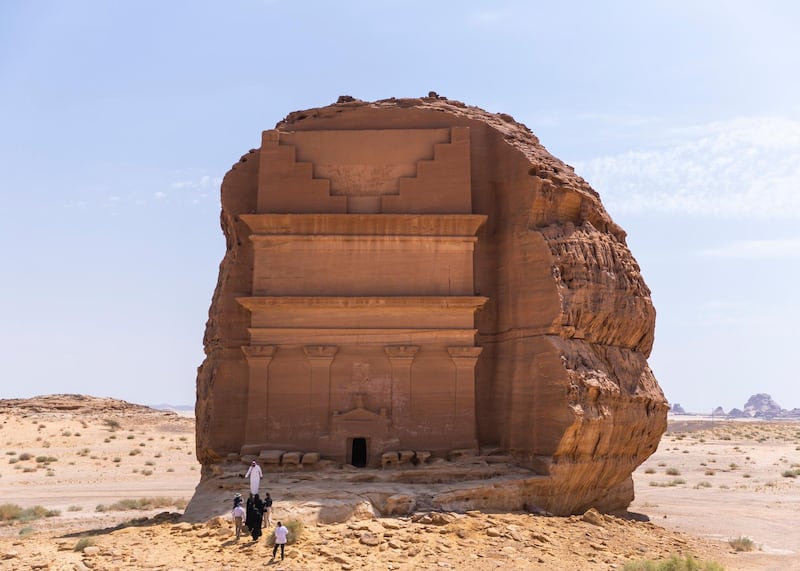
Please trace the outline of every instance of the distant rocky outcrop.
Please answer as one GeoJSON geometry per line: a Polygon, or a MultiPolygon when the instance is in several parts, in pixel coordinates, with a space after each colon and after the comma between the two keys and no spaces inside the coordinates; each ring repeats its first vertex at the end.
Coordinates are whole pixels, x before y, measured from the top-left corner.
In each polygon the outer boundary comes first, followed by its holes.
{"type": "Polygon", "coordinates": [[[79,414],[102,412],[120,414],[175,414],[157,410],[150,407],[112,398],[104,398],[78,394],[52,394],[23,399],[0,399],[0,412],[10,409],[27,411],[39,413],[43,412],[48,413],[68,412],[79,414]]]}
{"type": "MultiPolygon", "coordinates": [[[[727,414],[722,406],[718,406],[713,409],[711,413],[712,417],[723,417],[732,419],[743,418],[774,419],[787,419],[800,418],[800,408],[796,408],[789,410],[785,409],[778,405],[770,395],[765,393],[760,393],[751,396],[746,403],[743,408],[732,408],[727,414]]],[[[671,413],[705,416],[706,413],[688,412],[679,404],[675,403],[670,409],[671,413]]]]}
{"type": "Polygon", "coordinates": [[[751,396],[744,406],[744,411],[748,416],[760,418],[770,418],[783,416],[785,412],[773,399],[769,394],[764,393],[760,393],[751,396]]]}
{"type": "Polygon", "coordinates": [[[749,416],[745,412],[738,408],[734,408],[729,411],[728,415],[728,418],[745,418],[749,416]]]}

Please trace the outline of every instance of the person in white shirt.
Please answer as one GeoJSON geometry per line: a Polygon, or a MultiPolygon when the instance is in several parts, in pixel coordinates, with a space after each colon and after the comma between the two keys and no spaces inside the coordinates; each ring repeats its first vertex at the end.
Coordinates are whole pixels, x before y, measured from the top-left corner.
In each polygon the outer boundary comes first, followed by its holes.
{"type": "Polygon", "coordinates": [[[261,468],[255,460],[253,460],[248,470],[244,477],[249,477],[250,481],[250,490],[251,494],[255,495],[259,493],[260,482],[263,475],[261,468]]]}
{"type": "Polygon", "coordinates": [[[235,505],[232,511],[232,516],[234,521],[235,529],[236,540],[239,541],[243,525],[243,523],[246,513],[244,508],[240,502],[235,502],[235,505]]]}
{"type": "Polygon", "coordinates": [[[277,552],[279,545],[281,552],[281,560],[285,559],[284,558],[284,549],[287,542],[287,538],[289,530],[279,521],[274,531],[275,539],[275,544],[273,548],[273,552],[272,557],[274,559],[277,552]]]}

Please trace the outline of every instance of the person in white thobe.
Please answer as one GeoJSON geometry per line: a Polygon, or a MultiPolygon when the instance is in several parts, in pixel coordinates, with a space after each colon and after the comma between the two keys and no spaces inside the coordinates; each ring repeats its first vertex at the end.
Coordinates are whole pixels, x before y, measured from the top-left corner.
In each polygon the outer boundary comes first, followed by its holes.
{"type": "Polygon", "coordinates": [[[250,467],[244,477],[249,477],[250,483],[250,492],[254,495],[258,494],[259,490],[260,482],[263,475],[261,468],[255,460],[253,460],[250,467]]]}

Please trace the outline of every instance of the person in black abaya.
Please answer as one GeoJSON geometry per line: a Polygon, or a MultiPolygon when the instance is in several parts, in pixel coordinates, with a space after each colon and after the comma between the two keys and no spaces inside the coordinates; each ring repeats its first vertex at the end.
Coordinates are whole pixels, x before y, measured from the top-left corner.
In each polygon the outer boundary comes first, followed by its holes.
{"type": "Polygon", "coordinates": [[[245,524],[250,531],[253,541],[257,541],[262,534],[263,507],[263,503],[257,494],[251,494],[246,503],[246,515],[245,524]]]}

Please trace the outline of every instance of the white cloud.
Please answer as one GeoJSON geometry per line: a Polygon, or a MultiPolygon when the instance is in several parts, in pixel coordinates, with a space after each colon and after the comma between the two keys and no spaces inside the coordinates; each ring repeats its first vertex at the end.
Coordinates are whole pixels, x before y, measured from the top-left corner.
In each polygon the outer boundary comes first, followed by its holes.
{"type": "Polygon", "coordinates": [[[166,193],[161,191],[158,191],[153,194],[153,196],[158,200],[162,200],[167,197],[167,194],[166,193]]]}
{"type": "Polygon", "coordinates": [[[660,147],[653,150],[639,150],[592,159],[575,165],[577,170],[599,193],[611,213],[625,212],[634,213],[654,212],[734,218],[789,219],[800,218],[800,122],[783,118],[756,117],[733,120],[664,131],[659,138],[660,147]]]}
{"type": "Polygon", "coordinates": [[[800,238],[788,238],[790,239],[738,240],[717,248],[701,250],[698,254],[702,256],[732,259],[791,259],[800,258],[800,238]]]}

